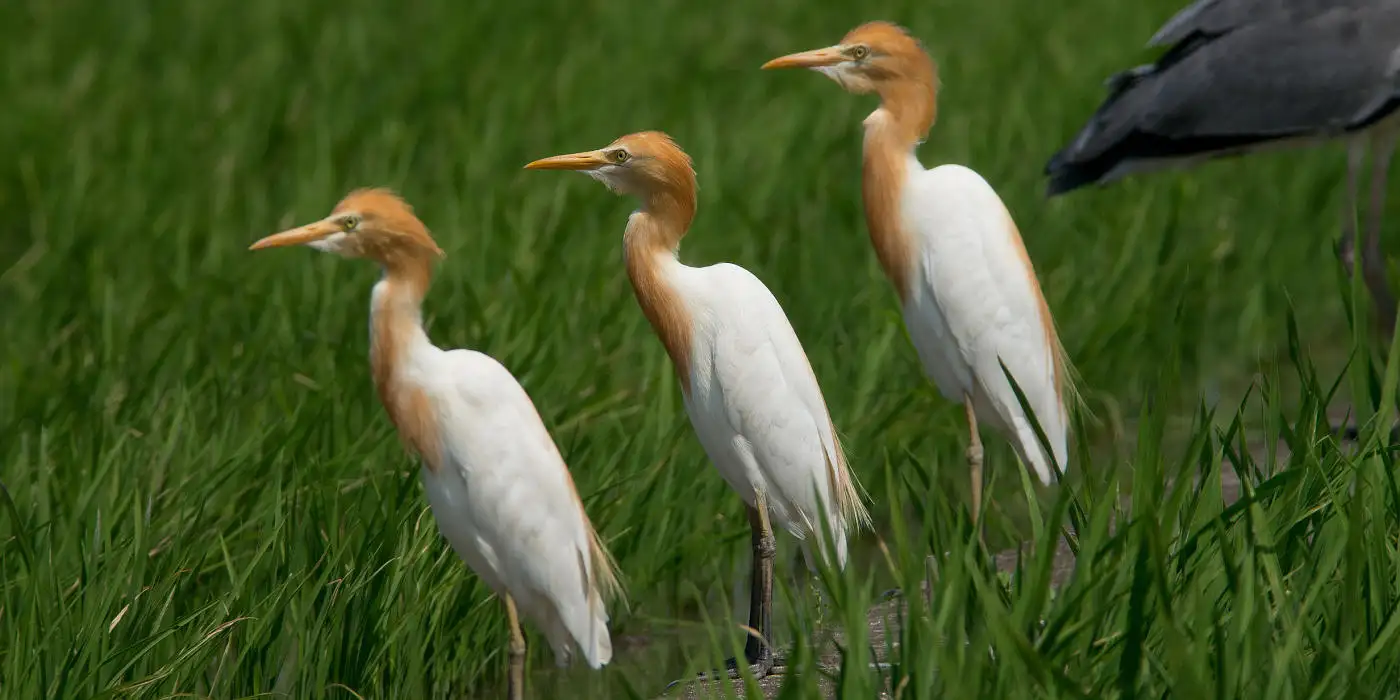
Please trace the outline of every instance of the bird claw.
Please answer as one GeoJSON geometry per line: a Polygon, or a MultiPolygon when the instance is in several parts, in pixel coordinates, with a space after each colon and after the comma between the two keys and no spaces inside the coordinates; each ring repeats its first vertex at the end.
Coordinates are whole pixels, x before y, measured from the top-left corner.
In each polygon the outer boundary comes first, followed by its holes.
{"type": "Polygon", "coordinates": [[[1348,241],[1345,236],[1334,246],[1334,254],[1342,265],[1348,277],[1353,274],[1355,261],[1354,246],[1348,241]]]}
{"type": "MultiPolygon", "coordinates": [[[[668,691],[681,684],[713,682],[722,679],[735,680],[742,677],[737,660],[732,657],[725,660],[725,671],[716,670],[708,672],[702,672],[689,679],[678,679],[668,684],[664,690],[668,691]]],[[[785,667],[785,659],[775,654],[769,649],[765,648],[759,655],[758,659],[752,661],[748,666],[750,674],[758,681],[772,675],[778,675],[785,667]]]]}

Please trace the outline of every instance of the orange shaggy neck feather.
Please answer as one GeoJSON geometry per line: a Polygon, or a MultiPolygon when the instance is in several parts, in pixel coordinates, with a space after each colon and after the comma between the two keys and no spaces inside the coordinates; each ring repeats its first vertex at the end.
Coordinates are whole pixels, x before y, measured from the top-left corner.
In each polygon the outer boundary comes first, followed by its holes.
{"type": "Polygon", "coordinates": [[[430,401],[424,389],[405,380],[405,369],[411,344],[417,340],[426,341],[421,321],[421,305],[431,283],[433,259],[443,254],[410,206],[387,188],[357,189],[337,204],[335,212],[357,212],[363,217],[362,232],[355,234],[362,255],[380,264],[385,274],[377,285],[371,316],[371,369],[376,392],[406,448],[421,457],[430,470],[436,471],[441,459],[440,437],[430,401]]]}
{"type": "Polygon", "coordinates": [[[373,381],[378,395],[406,448],[419,455],[430,470],[436,471],[441,462],[441,443],[431,403],[425,391],[405,378],[407,355],[413,341],[424,335],[421,319],[421,303],[431,281],[431,262],[423,259],[405,259],[392,266],[386,266],[371,314],[371,365],[373,381]]]}
{"type": "Polygon", "coordinates": [[[680,241],[685,234],[694,215],[695,201],[693,192],[661,192],[648,197],[642,209],[631,217],[624,238],[624,253],[627,272],[639,305],[664,347],[671,360],[684,392],[688,395],[691,380],[692,318],[674,287],[665,277],[661,267],[668,259],[675,260],[680,241]]]}
{"type": "Polygon", "coordinates": [[[900,213],[900,200],[907,175],[908,152],[890,143],[888,136],[878,133],[879,126],[867,133],[863,163],[862,192],[868,232],[878,260],[902,302],[909,299],[914,260],[914,241],[904,228],[900,213]]]}

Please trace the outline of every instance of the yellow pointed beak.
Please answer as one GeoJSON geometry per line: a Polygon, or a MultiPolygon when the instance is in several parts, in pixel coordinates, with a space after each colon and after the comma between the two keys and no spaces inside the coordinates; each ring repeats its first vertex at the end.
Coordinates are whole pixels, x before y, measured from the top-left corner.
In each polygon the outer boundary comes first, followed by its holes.
{"type": "Polygon", "coordinates": [[[798,68],[814,68],[830,66],[847,61],[847,57],[843,54],[840,46],[833,46],[824,48],[795,53],[779,57],[771,60],[762,65],[761,69],[798,68]]]}
{"type": "Polygon", "coordinates": [[[273,247],[280,247],[305,244],[325,238],[341,230],[339,226],[329,221],[323,220],[271,235],[261,239],[251,245],[248,250],[258,250],[273,247]]]}
{"type": "Polygon", "coordinates": [[[555,156],[536,160],[526,165],[524,169],[547,170],[590,170],[606,165],[610,162],[601,151],[591,151],[555,156]]]}

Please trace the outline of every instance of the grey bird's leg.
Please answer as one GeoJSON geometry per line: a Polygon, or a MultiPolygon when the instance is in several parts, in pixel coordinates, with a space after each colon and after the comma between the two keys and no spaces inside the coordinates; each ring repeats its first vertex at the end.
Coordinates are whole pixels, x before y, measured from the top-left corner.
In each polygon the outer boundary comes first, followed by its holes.
{"type": "Polygon", "coordinates": [[[1397,133],[1392,130],[1375,135],[1371,179],[1367,231],[1361,254],[1363,277],[1374,301],[1375,310],[1380,319],[1382,331],[1388,339],[1393,335],[1396,310],[1395,298],[1389,288],[1384,257],[1380,245],[1381,224],[1384,217],[1385,191],[1389,167],[1396,145],[1397,133]]]}
{"type": "MultiPolygon", "coordinates": [[[[1366,237],[1362,250],[1362,275],[1372,299],[1382,332],[1388,340],[1393,337],[1396,303],[1387,283],[1385,262],[1380,246],[1380,236],[1389,166],[1400,132],[1392,130],[1374,135],[1370,144],[1374,154],[1372,167],[1366,237]]],[[[1344,232],[1337,251],[1348,277],[1354,273],[1354,243],[1357,225],[1356,221],[1360,216],[1358,177],[1364,160],[1367,143],[1364,136],[1352,140],[1348,147],[1347,193],[1348,197],[1344,220],[1344,232]]],[[[1333,428],[1333,433],[1339,433],[1344,440],[1359,440],[1358,426],[1350,422],[1345,425],[1333,428]]],[[[1400,439],[1396,427],[1391,432],[1392,443],[1400,439]]]]}
{"type": "Polygon", "coordinates": [[[1348,145],[1347,156],[1347,200],[1343,212],[1343,235],[1338,245],[1337,254],[1347,275],[1352,276],[1354,268],[1354,254],[1358,213],[1359,183],[1360,172],[1363,166],[1366,152],[1366,144],[1363,137],[1352,140],[1348,145]]]}

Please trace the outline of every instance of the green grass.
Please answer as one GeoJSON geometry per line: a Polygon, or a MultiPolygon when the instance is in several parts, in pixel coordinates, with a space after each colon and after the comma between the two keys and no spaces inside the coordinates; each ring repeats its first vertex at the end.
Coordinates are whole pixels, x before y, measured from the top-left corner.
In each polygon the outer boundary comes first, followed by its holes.
{"type": "MultiPolygon", "coordinates": [[[[650,697],[665,681],[709,664],[740,642],[748,529],[739,503],[706,460],[688,425],[667,359],[636,306],[621,268],[620,234],[632,205],[583,178],[521,171],[535,157],[600,146],[630,130],[665,129],[696,158],[701,211],[682,255],[692,265],[731,260],[757,273],[783,302],[812,361],[878,523],[844,576],[829,581],[851,641],[838,682],[847,698],[868,698],[881,674],[866,667],[862,611],[882,588],[916,586],[937,552],[931,610],[913,609],[893,675],[905,697],[1260,697],[1373,697],[1400,686],[1398,514],[1392,457],[1370,444],[1353,457],[1322,436],[1321,404],[1339,375],[1338,399],[1388,406],[1396,383],[1364,354],[1341,375],[1353,344],[1330,248],[1339,228],[1343,158],[1337,147],[1257,156],[1044,201],[1040,168],[1100,100],[1103,77],[1146,57],[1141,44],[1176,8],[1176,0],[922,2],[418,2],[410,8],[358,0],[115,3],[21,0],[0,4],[0,90],[0,481],[0,695],[7,697],[456,697],[498,693],[505,665],[501,606],[441,541],[409,461],[373,396],[367,369],[367,301],[375,269],[302,250],[248,254],[253,239],[325,213],[352,186],[391,185],[411,200],[448,254],[425,306],[431,335],[440,346],[480,348],[509,366],[538,404],[633,595],[615,615],[618,656],[606,670],[554,672],[546,648],[531,634],[534,697],[650,697]],[[1003,585],[975,550],[966,519],[961,415],[925,383],[864,233],[859,193],[860,121],[874,106],[811,74],[759,72],[768,57],[831,43],[860,21],[880,17],[909,25],[942,64],[941,116],[921,158],[973,166],[995,186],[1017,218],[1091,407],[1069,483],[1028,500],[1008,449],[989,439],[988,464],[997,481],[989,538],[1050,540],[1078,512],[1080,565],[1069,587],[1048,596],[1044,554],[1003,585]],[[1238,469],[1254,496],[1224,509],[1215,475],[1238,469]],[[1243,445],[1287,439],[1294,456],[1278,464],[1243,445]],[[1296,363],[1289,354],[1289,305],[1297,312],[1296,363]],[[1137,484],[1115,517],[1117,483],[1137,484]]],[[[786,697],[811,696],[809,608],[780,599],[783,639],[799,639],[786,697]]],[[[792,540],[779,538],[781,580],[794,568],[792,540]]]]}

